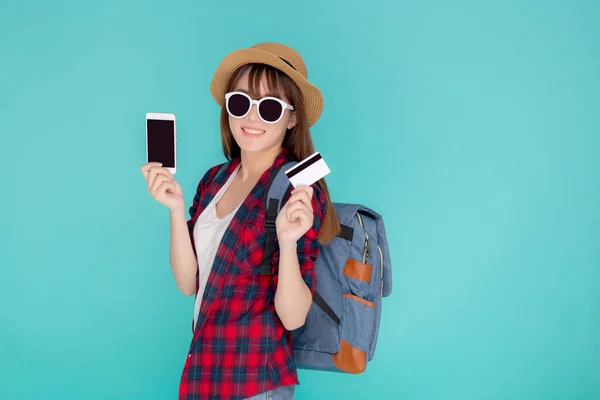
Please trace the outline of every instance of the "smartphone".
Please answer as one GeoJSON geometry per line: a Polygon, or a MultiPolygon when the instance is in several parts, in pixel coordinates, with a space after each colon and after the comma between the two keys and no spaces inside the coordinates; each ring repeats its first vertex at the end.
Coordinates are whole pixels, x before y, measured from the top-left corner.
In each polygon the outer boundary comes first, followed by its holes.
{"type": "Polygon", "coordinates": [[[146,148],[147,162],[159,162],[173,174],[176,174],[176,119],[175,114],[169,113],[146,113],[146,148]]]}

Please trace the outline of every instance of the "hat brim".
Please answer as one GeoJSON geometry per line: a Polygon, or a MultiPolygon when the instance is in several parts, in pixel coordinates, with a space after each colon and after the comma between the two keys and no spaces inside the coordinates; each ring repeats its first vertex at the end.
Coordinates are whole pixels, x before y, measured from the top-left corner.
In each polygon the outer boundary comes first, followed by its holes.
{"type": "Polygon", "coordinates": [[[229,53],[220,63],[213,77],[210,87],[211,93],[216,102],[222,107],[225,102],[226,87],[234,72],[240,67],[246,64],[253,63],[260,63],[269,65],[280,70],[290,77],[296,83],[303,95],[306,114],[309,126],[313,126],[320,117],[323,107],[323,97],[321,91],[313,85],[301,74],[278,57],[268,52],[259,49],[251,48],[245,48],[229,53]]]}

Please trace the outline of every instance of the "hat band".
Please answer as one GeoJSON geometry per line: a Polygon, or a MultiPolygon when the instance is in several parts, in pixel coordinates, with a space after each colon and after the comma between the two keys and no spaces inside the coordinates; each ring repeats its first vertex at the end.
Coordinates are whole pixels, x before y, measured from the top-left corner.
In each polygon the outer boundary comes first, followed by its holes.
{"type": "Polygon", "coordinates": [[[293,65],[283,58],[278,56],[278,58],[285,62],[286,64],[296,71],[298,70],[293,66],[293,65]]]}

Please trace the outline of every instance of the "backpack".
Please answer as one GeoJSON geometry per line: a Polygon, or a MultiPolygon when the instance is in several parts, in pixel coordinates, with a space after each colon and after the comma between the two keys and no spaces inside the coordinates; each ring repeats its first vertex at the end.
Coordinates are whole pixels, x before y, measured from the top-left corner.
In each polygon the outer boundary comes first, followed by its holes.
{"type": "MultiPolygon", "coordinates": [[[[340,372],[355,374],[365,371],[367,363],[372,360],[376,347],[382,308],[382,298],[390,295],[392,287],[391,262],[383,219],[381,215],[366,206],[334,202],[333,204],[342,227],[341,233],[329,243],[321,246],[315,269],[317,285],[305,324],[292,332],[293,354],[297,368],[340,372]]],[[[281,165],[269,185],[265,201],[265,226],[267,230],[266,243],[261,270],[261,274],[270,274],[272,261],[274,240],[276,236],[275,221],[279,211],[285,203],[284,194],[290,190],[291,184],[284,171],[296,165],[296,160],[281,165]]]]}

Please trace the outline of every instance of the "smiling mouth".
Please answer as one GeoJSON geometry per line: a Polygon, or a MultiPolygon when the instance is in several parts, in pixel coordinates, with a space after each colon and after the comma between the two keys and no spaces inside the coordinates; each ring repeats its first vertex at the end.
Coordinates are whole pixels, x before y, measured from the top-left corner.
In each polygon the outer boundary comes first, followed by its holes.
{"type": "Polygon", "coordinates": [[[262,130],[247,128],[243,127],[242,130],[246,133],[250,135],[254,135],[258,136],[264,134],[265,132],[266,131],[262,130]]]}

